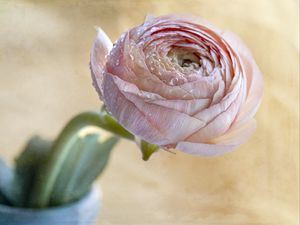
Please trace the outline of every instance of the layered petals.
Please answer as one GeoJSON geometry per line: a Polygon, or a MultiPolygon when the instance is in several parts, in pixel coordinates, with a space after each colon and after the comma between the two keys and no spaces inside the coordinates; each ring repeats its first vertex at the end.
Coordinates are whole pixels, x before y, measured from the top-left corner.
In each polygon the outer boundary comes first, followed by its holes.
{"type": "Polygon", "coordinates": [[[95,88],[109,111],[123,126],[135,135],[149,142],[165,148],[175,147],[177,149],[191,154],[208,156],[219,155],[238,147],[247,140],[255,130],[256,124],[253,118],[260,104],[263,91],[263,82],[261,73],[250,52],[242,41],[235,35],[229,32],[223,32],[206,21],[195,17],[170,15],[159,17],[148,17],[142,25],[135,27],[124,33],[114,45],[100,28],[91,53],[91,70],[95,88]]]}

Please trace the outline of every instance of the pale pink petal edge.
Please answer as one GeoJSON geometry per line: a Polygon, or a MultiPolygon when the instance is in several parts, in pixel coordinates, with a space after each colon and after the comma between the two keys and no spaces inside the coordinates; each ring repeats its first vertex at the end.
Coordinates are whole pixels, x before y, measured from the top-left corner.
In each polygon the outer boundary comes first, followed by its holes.
{"type": "Polygon", "coordinates": [[[186,153],[201,156],[213,156],[222,155],[233,150],[237,148],[248,140],[255,130],[256,128],[256,122],[253,118],[245,123],[238,125],[240,126],[233,127],[225,134],[210,141],[216,144],[195,143],[191,142],[179,142],[176,147],[176,149],[180,150],[186,153]]]}
{"type": "Polygon", "coordinates": [[[110,39],[107,35],[100,27],[96,27],[97,33],[97,35],[94,41],[91,52],[90,59],[91,74],[92,76],[93,84],[100,97],[102,96],[102,90],[103,74],[106,62],[106,57],[109,53],[112,48],[113,45],[110,39]]]}

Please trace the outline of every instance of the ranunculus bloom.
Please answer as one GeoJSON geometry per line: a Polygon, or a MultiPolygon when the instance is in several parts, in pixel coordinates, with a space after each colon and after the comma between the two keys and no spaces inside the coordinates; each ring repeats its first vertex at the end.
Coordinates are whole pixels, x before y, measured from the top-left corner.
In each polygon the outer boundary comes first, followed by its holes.
{"type": "Polygon", "coordinates": [[[108,110],[124,127],[135,135],[151,143],[168,148],[175,148],[191,154],[204,155],[217,155],[232,150],[247,140],[255,129],[256,124],[253,118],[261,101],[263,89],[263,83],[261,74],[251,54],[242,41],[235,35],[229,32],[224,32],[204,21],[198,18],[188,18],[177,16],[163,16],[156,18],[149,18],[141,26],[135,27],[124,33],[114,45],[100,28],[91,53],[91,69],[95,87],[108,110]]]}

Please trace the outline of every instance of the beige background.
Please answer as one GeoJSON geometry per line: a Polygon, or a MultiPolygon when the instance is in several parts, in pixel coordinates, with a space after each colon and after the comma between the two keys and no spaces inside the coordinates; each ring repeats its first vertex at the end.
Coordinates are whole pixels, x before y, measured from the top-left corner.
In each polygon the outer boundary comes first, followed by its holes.
{"type": "Polygon", "coordinates": [[[222,157],[208,158],[195,157],[181,153],[174,155],[164,151],[159,152],[148,163],[141,160],[139,151],[135,145],[126,141],[119,143],[113,154],[109,167],[96,184],[101,184],[104,194],[104,204],[99,221],[99,225],[192,225],[196,224],[215,225],[244,225],[248,224],[285,225],[294,225],[298,223],[299,123],[299,2],[294,0],[255,0],[235,1],[231,0],[167,1],[162,0],[134,1],[99,0],[87,1],[70,0],[52,1],[0,1],[0,154],[11,162],[25,141],[33,134],[39,133],[47,137],[54,137],[63,125],[70,117],[83,110],[99,109],[100,103],[91,84],[89,68],[89,51],[95,35],[94,25],[100,25],[115,41],[123,31],[142,22],[147,13],[155,15],[178,12],[187,12],[204,17],[221,28],[233,31],[240,35],[252,51],[264,75],[265,85],[265,93],[262,105],[256,117],[258,121],[258,129],[254,136],[238,150],[222,157]]]}

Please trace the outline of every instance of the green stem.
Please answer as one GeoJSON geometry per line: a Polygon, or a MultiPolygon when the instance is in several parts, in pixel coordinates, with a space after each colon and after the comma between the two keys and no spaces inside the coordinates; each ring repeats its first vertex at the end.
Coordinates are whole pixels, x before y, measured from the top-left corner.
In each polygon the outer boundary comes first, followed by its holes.
{"type": "Polygon", "coordinates": [[[114,133],[122,137],[127,139],[134,140],[134,136],[125,129],[120,125],[109,115],[104,111],[100,113],[90,112],[86,112],[82,113],[75,117],[68,123],[54,143],[52,150],[47,163],[42,166],[40,171],[38,172],[37,179],[33,188],[30,204],[31,207],[43,208],[48,206],[52,191],[56,180],[63,165],[66,158],[71,150],[68,146],[74,142],[74,137],[77,132],[83,128],[90,126],[96,126],[105,129],[114,133]]]}

